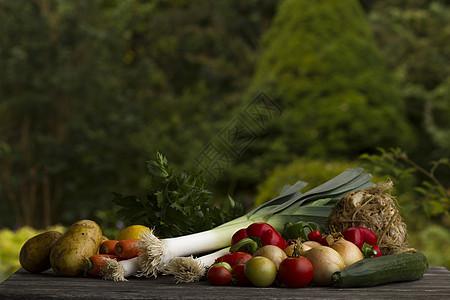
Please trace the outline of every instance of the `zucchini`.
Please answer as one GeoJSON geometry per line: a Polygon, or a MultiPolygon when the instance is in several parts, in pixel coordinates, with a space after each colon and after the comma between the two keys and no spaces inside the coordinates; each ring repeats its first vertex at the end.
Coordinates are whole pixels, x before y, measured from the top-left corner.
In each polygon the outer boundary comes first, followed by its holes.
{"type": "Polygon", "coordinates": [[[336,272],[332,275],[332,284],[339,287],[366,287],[402,281],[411,281],[420,279],[428,269],[428,264],[426,256],[418,251],[414,253],[410,253],[398,254],[364,259],[353,264],[340,271],[336,272]]]}

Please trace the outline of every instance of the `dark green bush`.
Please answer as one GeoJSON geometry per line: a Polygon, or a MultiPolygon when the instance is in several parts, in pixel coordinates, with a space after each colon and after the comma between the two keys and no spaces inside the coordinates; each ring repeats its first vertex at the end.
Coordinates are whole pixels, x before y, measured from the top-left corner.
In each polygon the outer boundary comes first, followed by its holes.
{"type": "Polygon", "coordinates": [[[256,69],[253,86],[254,90],[264,90],[283,106],[283,114],[275,120],[267,135],[256,143],[245,158],[245,164],[254,164],[256,168],[261,167],[260,161],[288,160],[294,156],[355,158],[362,153],[383,145],[399,145],[408,150],[415,145],[414,137],[405,117],[405,108],[399,93],[386,67],[385,61],[378,50],[364,14],[358,2],[353,0],[339,1],[325,1],[287,0],[282,2],[270,28],[264,38],[264,52],[256,69]]]}

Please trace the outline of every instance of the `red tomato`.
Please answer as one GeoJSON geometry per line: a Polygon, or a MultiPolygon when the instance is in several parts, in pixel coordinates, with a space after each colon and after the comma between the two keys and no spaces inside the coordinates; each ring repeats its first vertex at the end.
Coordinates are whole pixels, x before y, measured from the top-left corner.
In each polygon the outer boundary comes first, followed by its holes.
{"type": "Polygon", "coordinates": [[[235,266],[234,267],[232,271],[232,278],[231,280],[233,284],[241,286],[246,286],[250,284],[250,280],[246,277],[244,270],[245,264],[239,264],[235,266]]]}
{"type": "Polygon", "coordinates": [[[236,265],[239,264],[245,264],[248,260],[252,258],[252,255],[244,252],[232,252],[234,253],[230,253],[216,259],[216,262],[225,262],[229,263],[232,268],[236,265]]]}
{"type": "Polygon", "coordinates": [[[231,280],[232,275],[230,271],[226,268],[222,266],[218,265],[216,265],[211,267],[208,271],[207,276],[208,281],[213,285],[227,285],[231,280]]]}
{"type": "Polygon", "coordinates": [[[282,283],[289,287],[302,287],[307,285],[311,282],[313,275],[313,266],[311,262],[307,258],[303,257],[288,257],[282,261],[279,267],[278,272],[278,277],[282,283]]]}

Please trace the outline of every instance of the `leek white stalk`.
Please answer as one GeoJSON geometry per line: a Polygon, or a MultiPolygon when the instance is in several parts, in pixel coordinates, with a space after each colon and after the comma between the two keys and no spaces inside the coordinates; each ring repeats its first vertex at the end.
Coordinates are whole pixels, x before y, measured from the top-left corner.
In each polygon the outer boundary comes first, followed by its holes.
{"type": "Polygon", "coordinates": [[[162,273],[165,275],[174,275],[174,278],[177,283],[184,282],[195,282],[200,280],[206,273],[207,268],[214,264],[217,258],[218,258],[229,253],[229,247],[217,251],[197,258],[192,257],[194,256],[186,257],[177,257],[170,261],[163,269],[162,273]]]}
{"type": "Polygon", "coordinates": [[[152,276],[156,278],[159,272],[164,272],[165,265],[175,258],[204,253],[209,252],[226,247],[230,245],[232,235],[238,230],[246,227],[255,221],[243,217],[241,222],[226,226],[222,225],[210,230],[202,232],[174,238],[169,238],[160,240],[151,232],[144,233],[138,246],[143,252],[138,258],[138,262],[141,270],[140,273],[145,276],[152,276]]]}
{"type": "Polygon", "coordinates": [[[320,225],[325,225],[332,208],[337,201],[347,193],[365,188],[374,184],[369,181],[373,177],[369,174],[362,174],[363,168],[358,168],[347,170],[334,178],[315,188],[303,194],[298,190],[305,186],[305,182],[299,181],[292,186],[286,185],[279,196],[265,203],[243,216],[210,230],[202,232],[179,237],[160,240],[151,232],[145,232],[138,246],[144,252],[137,258],[140,269],[140,275],[157,277],[158,273],[163,272],[165,266],[174,258],[209,252],[226,247],[230,245],[232,235],[237,231],[255,222],[266,222],[273,226],[277,231],[282,232],[287,222],[295,223],[300,221],[315,222],[320,225]]]}
{"type": "Polygon", "coordinates": [[[105,264],[102,268],[101,272],[102,278],[106,280],[121,281],[127,281],[126,278],[136,274],[139,270],[138,257],[119,261],[117,261],[114,259],[105,258],[105,264]]]}

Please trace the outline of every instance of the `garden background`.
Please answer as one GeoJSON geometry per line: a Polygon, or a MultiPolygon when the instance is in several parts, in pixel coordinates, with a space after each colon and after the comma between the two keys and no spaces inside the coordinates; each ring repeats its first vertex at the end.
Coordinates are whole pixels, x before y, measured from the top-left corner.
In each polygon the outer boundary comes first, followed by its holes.
{"type": "Polygon", "coordinates": [[[144,195],[149,184],[146,164],[159,150],[177,170],[210,171],[209,187],[213,193],[214,205],[225,207],[229,195],[246,210],[277,195],[284,184],[304,180],[315,186],[350,167],[363,166],[379,180],[393,179],[400,211],[408,226],[411,245],[427,254],[431,264],[450,267],[449,199],[450,189],[450,72],[450,4],[444,0],[321,0],[212,1],[200,0],[103,0],[81,1],[55,0],[0,0],[0,241],[0,282],[18,268],[18,251],[27,238],[52,226],[61,230],[80,219],[89,218],[98,222],[111,239],[123,225],[112,203],[112,192],[144,195]],[[262,97],[275,106],[266,111],[263,128],[249,126],[254,135],[219,169],[204,163],[206,150],[239,120],[246,109],[262,97]]]}

